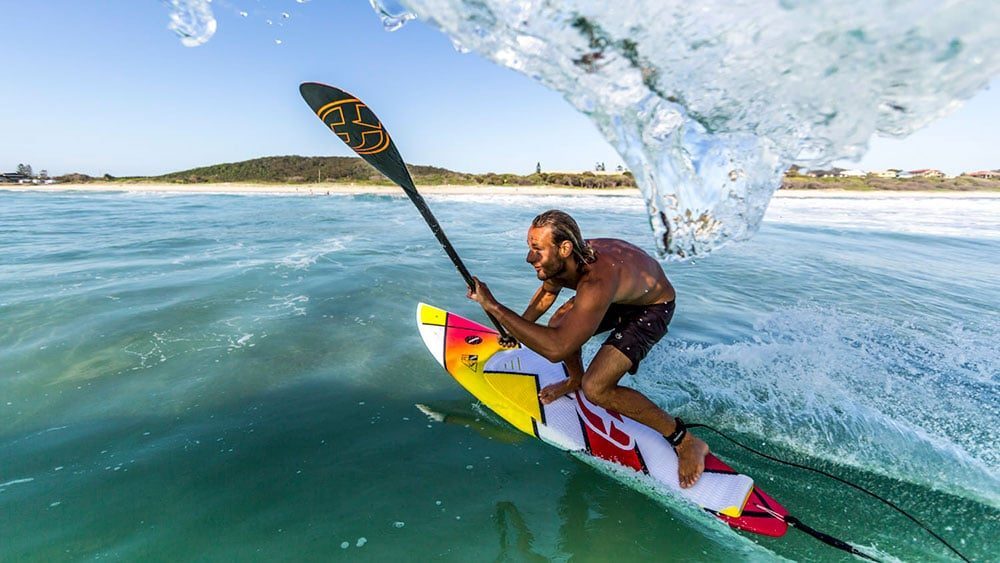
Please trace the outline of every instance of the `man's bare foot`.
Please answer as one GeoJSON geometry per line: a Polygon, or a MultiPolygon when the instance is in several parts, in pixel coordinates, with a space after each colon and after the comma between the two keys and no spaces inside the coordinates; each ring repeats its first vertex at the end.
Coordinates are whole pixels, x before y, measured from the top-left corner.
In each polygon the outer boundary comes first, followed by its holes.
{"type": "Polygon", "coordinates": [[[569,379],[564,380],[547,386],[540,391],[539,396],[542,404],[548,404],[560,397],[576,390],[580,389],[580,382],[569,379]]]}
{"type": "Polygon", "coordinates": [[[680,444],[675,449],[678,456],[679,467],[678,470],[679,481],[682,488],[688,488],[694,485],[698,480],[704,471],[704,458],[709,452],[709,447],[705,442],[689,433],[680,444]]]}

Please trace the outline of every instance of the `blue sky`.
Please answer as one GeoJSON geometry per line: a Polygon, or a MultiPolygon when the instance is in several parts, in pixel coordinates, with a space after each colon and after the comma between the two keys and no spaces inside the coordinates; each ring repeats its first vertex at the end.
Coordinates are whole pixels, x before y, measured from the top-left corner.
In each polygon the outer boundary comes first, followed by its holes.
{"type": "MultiPolygon", "coordinates": [[[[1,1],[4,31],[0,36],[0,53],[5,53],[6,78],[18,77],[17,86],[8,82],[0,91],[0,170],[13,170],[21,161],[56,174],[78,171],[90,174],[145,175],[269,155],[352,155],[347,148],[325,130],[300,99],[296,88],[301,81],[319,81],[339,85],[366,101],[389,128],[405,159],[412,164],[430,164],[468,172],[530,172],[538,160],[548,170],[578,170],[603,160],[609,167],[622,162],[592,124],[555,93],[515,72],[498,67],[474,54],[459,54],[443,34],[416,21],[393,33],[386,33],[366,0],[258,1],[217,0],[213,5],[219,28],[214,38],[202,47],[185,48],[167,28],[169,10],[158,0],[105,0],[98,3],[75,0],[1,1]]],[[[995,150],[1000,140],[1000,80],[981,93],[954,114],[904,140],[874,139],[870,152],[857,167],[940,168],[948,172],[1000,167],[1000,157],[995,150]]]]}

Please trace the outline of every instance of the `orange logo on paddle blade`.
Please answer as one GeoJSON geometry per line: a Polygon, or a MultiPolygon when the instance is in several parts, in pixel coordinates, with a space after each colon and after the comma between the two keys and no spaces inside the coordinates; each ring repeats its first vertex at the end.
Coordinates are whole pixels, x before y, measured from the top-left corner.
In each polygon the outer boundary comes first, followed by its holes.
{"type": "Polygon", "coordinates": [[[316,114],[329,126],[331,130],[356,152],[361,155],[369,155],[378,153],[387,149],[391,141],[388,134],[383,128],[380,122],[364,103],[354,97],[329,103],[319,109],[316,114]]]}

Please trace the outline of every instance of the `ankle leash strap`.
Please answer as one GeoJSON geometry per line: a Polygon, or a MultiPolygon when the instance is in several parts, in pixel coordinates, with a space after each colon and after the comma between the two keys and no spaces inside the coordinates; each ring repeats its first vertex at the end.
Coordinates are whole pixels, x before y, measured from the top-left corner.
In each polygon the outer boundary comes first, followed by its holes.
{"type": "Polygon", "coordinates": [[[664,438],[672,445],[670,446],[676,447],[681,444],[681,443],[687,434],[687,427],[680,417],[675,417],[675,428],[674,432],[664,438]]]}

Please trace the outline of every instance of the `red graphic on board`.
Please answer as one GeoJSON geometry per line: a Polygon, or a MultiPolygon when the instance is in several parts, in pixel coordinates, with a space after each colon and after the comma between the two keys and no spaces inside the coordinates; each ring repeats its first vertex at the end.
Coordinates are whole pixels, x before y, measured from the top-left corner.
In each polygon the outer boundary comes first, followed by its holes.
{"type": "MultiPolygon", "coordinates": [[[[786,533],[788,525],[783,519],[788,513],[786,509],[779,504],[775,500],[754,485],[740,515],[737,519],[717,512],[717,517],[734,528],[774,537],[780,537],[786,533]]],[[[706,472],[729,474],[737,474],[737,472],[710,453],[705,459],[705,468],[706,472]]]]}
{"type": "MultiPolygon", "coordinates": [[[[613,420],[607,420],[591,410],[582,399],[580,393],[576,393],[577,410],[583,421],[588,445],[592,454],[602,459],[620,464],[638,471],[647,471],[633,438],[616,425],[613,420]]],[[[605,411],[620,422],[622,418],[616,413],[605,411]]]]}

